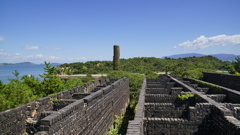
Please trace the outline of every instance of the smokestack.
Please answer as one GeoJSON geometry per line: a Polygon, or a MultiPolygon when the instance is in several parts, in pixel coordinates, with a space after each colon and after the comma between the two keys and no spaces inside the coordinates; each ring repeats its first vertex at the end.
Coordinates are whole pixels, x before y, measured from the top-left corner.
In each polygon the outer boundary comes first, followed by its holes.
{"type": "Polygon", "coordinates": [[[120,49],[118,45],[114,45],[114,50],[113,63],[113,70],[115,70],[120,71],[120,49]]]}

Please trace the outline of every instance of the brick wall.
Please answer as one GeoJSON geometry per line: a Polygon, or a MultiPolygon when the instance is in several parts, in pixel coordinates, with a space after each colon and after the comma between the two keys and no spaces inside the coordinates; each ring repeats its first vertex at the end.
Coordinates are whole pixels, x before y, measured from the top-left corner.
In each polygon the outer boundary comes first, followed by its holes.
{"type": "Polygon", "coordinates": [[[205,81],[219,85],[232,89],[240,91],[240,76],[238,75],[231,75],[225,74],[215,73],[203,72],[203,81],[205,81]]]}
{"type": "Polygon", "coordinates": [[[240,93],[235,91],[229,91],[225,89],[222,90],[223,93],[215,94],[207,93],[208,89],[203,87],[199,87],[198,84],[191,83],[195,81],[182,79],[178,80],[170,76],[163,76],[159,79],[148,79],[143,84],[138,104],[138,109],[135,116],[134,120],[130,121],[128,127],[127,134],[130,135],[171,135],[175,134],[180,135],[226,135],[224,134],[235,135],[240,134],[240,126],[239,122],[240,116],[240,104],[237,103],[240,102],[239,97],[240,93]],[[195,93],[195,98],[189,98],[186,100],[179,100],[177,95],[181,92],[182,94],[187,93],[195,93]],[[233,103],[222,103],[227,98],[231,98],[236,97],[228,101],[233,103]],[[166,87],[170,85],[168,84],[173,84],[174,81],[176,83],[170,87],[166,87]]]}
{"type": "Polygon", "coordinates": [[[16,108],[2,112],[0,114],[0,134],[15,134],[13,135],[30,134],[42,135],[53,134],[63,135],[68,134],[85,134],[89,135],[94,134],[107,134],[109,127],[113,124],[115,115],[120,115],[126,108],[129,102],[129,82],[127,78],[123,78],[119,80],[111,79],[103,79],[91,82],[87,84],[82,87],[77,87],[46,97],[16,108]]]}

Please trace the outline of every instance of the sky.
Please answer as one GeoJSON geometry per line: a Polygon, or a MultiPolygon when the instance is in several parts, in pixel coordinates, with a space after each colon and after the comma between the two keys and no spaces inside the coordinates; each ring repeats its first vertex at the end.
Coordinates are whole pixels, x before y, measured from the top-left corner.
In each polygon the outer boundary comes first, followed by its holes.
{"type": "Polygon", "coordinates": [[[0,0],[0,63],[12,63],[23,62],[44,63],[44,61],[55,63],[61,63],[82,62],[100,60],[112,60],[113,56],[113,45],[120,45],[120,57],[126,59],[136,57],[155,57],[159,58],[176,54],[190,53],[213,54],[219,54],[219,53],[240,55],[240,0],[139,0],[0,0]]]}

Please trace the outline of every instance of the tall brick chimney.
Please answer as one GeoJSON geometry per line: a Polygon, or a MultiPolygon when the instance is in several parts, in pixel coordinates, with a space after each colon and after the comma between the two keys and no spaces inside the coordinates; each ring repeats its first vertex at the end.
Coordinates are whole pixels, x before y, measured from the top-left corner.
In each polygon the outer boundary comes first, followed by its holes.
{"type": "Polygon", "coordinates": [[[120,47],[118,45],[114,45],[114,50],[113,63],[113,70],[121,71],[120,70],[120,47]]]}

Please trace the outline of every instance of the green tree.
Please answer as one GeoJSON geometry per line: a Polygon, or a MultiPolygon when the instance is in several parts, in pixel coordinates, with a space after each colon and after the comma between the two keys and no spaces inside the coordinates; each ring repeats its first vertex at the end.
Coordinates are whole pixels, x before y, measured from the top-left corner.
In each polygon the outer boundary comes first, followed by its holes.
{"type": "Polygon", "coordinates": [[[147,73],[146,76],[146,78],[150,79],[154,79],[159,77],[159,75],[155,73],[147,73]]]}
{"type": "Polygon", "coordinates": [[[45,72],[43,76],[42,74],[41,77],[45,78],[44,79],[42,83],[41,84],[41,92],[44,96],[55,93],[59,92],[63,90],[64,90],[64,82],[58,75],[57,77],[57,72],[56,68],[51,65],[50,62],[45,62],[45,66],[47,67],[44,68],[45,72]]]}
{"type": "Polygon", "coordinates": [[[16,70],[13,72],[12,73],[15,77],[15,79],[7,79],[10,81],[18,82],[19,81],[19,77],[18,77],[20,73],[16,70]]]}
{"type": "Polygon", "coordinates": [[[12,81],[7,85],[5,86],[1,92],[1,98],[5,101],[1,101],[1,105],[0,106],[4,106],[1,109],[3,110],[13,108],[23,104],[25,104],[32,101],[37,99],[39,97],[35,95],[34,94],[31,88],[25,84],[19,81],[12,81]]]}
{"type": "Polygon", "coordinates": [[[32,75],[23,75],[20,80],[25,84],[31,88],[34,94],[35,95],[39,95],[40,98],[41,93],[42,95],[41,90],[41,81],[37,78],[36,78],[32,75]]]}
{"type": "Polygon", "coordinates": [[[236,70],[235,71],[234,65],[227,65],[226,67],[227,71],[231,74],[235,74],[236,70]]]}
{"type": "Polygon", "coordinates": [[[233,61],[233,64],[236,72],[240,73],[240,57],[236,57],[235,60],[237,61],[233,61]]]}
{"type": "Polygon", "coordinates": [[[0,92],[1,94],[1,90],[5,87],[5,85],[0,79],[0,92]]]}
{"type": "Polygon", "coordinates": [[[57,72],[56,67],[52,66],[50,62],[46,62],[46,60],[44,63],[46,67],[44,68],[44,72],[46,72],[42,75],[39,75],[45,79],[46,78],[50,78],[57,75],[57,72]]]}
{"type": "Polygon", "coordinates": [[[20,73],[16,70],[13,72],[11,73],[17,78],[15,79],[20,79],[18,77],[20,73]]]}
{"type": "Polygon", "coordinates": [[[7,100],[6,95],[1,92],[0,97],[0,112],[6,110],[6,109],[10,109],[11,107],[9,101],[7,100]]]}
{"type": "Polygon", "coordinates": [[[140,90],[144,79],[144,75],[136,73],[132,73],[123,71],[113,71],[108,74],[107,78],[117,78],[117,79],[121,78],[126,77],[129,79],[130,93],[130,107],[134,109],[135,109],[136,106],[138,101],[140,90]]]}
{"type": "Polygon", "coordinates": [[[83,85],[84,84],[81,78],[79,77],[77,78],[68,78],[68,79],[64,85],[64,89],[69,89],[74,87],[83,85]]]}

